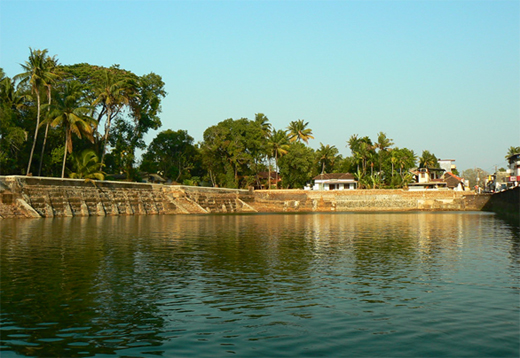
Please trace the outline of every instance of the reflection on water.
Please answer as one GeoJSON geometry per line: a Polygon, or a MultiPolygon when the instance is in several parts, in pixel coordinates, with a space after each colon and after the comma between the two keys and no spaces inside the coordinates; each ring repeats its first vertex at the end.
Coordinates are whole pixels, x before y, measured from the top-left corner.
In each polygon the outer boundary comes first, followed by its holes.
{"type": "Polygon", "coordinates": [[[487,213],[338,213],[328,214],[99,217],[0,221],[1,265],[1,356],[54,356],[208,356],[400,356],[459,357],[463,356],[518,357],[520,240],[518,229],[487,213]]]}

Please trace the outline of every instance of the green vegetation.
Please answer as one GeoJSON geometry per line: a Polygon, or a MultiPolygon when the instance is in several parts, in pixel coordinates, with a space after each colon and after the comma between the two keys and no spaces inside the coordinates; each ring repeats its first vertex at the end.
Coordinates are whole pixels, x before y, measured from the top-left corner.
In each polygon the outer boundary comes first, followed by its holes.
{"type": "MultiPolygon", "coordinates": [[[[254,118],[226,119],[206,129],[203,134],[203,141],[198,143],[184,130],[163,129],[148,145],[143,138],[148,131],[161,129],[161,101],[166,95],[162,78],[154,73],[139,76],[116,65],[108,68],[84,63],[69,65],[59,64],[57,57],[49,55],[47,50],[30,50],[29,59],[22,65],[22,72],[11,79],[0,68],[0,174],[31,174],[47,176],[98,179],[124,176],[129,180],[139,180],[143,173],[158,174],[176,183],[234,188],[263,187],[302,188],[320,173],[353,173],[359,182],[359,188],[405,188],[411,181],[410,169],[419,166],[438,167],[437,156],[425,149],[420,157],[411,149],[395,147],[392,139],[381,131],[374,142],[367,136],[351,135],[344,144],[353,154],[344,158],[335,146],[321,143],[317,151],[308,146],[314,136],[308,122],[303,119],[290,121],[285,130],[273,128],[265,114],[257,113],[254,118]],[[136,157],[136,148],[145,151],[139,163],[136,157]],[[280,173],[281,182],[273,179],[272,173],[280,173]]],[[[519,152],[520,147],[510,147],[506,157],[519,152]]]]}

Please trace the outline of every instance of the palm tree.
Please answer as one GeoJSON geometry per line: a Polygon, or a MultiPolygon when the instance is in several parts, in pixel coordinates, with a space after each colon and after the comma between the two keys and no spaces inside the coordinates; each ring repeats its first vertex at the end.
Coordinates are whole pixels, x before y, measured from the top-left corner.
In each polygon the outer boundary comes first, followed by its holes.
{"type": "MultiPolygon", "coordinates": [[[[48,82],[44,83],[46,90],[48,102],[48,109],[50,110],[51,101],[52,97],[52,87],[56,80],[59,79],[60,75],[58,68],[58,61],[55,56],[51,57],[47,57],[45,61],[45,71],[48,72],[50,78],[48,82]]],[[[38,172],[38,176],[40,176],[43,162],[43,158],[48,134],[49,124],[51,123],[47,122],[42,147],[39,166],[38,172]]]]}
{"type": "Polygon", "coordinates": [[[46,121],[50,121],[50,123],[53,127],[62,126],[65,131],[65,145],[63,161],[61,178],[64,178],[67,153],[72,153],[73,148],[72,143],[72,133],[76,134],[77,137],[82,138],[82,134],[93,143],[93,132],[97,124],[96,120],[88,116],[90,109],[81,103],[81,96],[80,87],[77,82],[71,82],[66,84],[64,89],[61,95],[57,96],[54,107],[46,121]]]}
{"type": "Polygon", "coordinates": [[[403,169],[410,169],[410,168],[415,166],[417,161],[417,155],[413,152],[415,151],[405,148],[403,148],[399,150],[399,151],[397,163],[399,165],[401,178],[404,180],[407,173],[403,174],[403,169]]]}
{"type": "Polygon", "coordinates": [[[17,75],[13,78],[19,79],[21,83],[30,83],[31,91],[35,95],[37,102],[37,116],[36,125],[33,143],[30,155],[26,174],[29,175],[33,157],[33,156],[38,134],[38,130],[40,126],[41,105],[40,98],[40,90],[42,86],[53,81],[55,77],[51,72],[47,71],[48,60],[47,49],[43,50],[32,50],[30,47],[30,55],[28,60],[25,64],[21,65],[25,72],[17,75]]]}
{"type": "Polygon", "coordinates": [[[329,164],[327,165],[333,166],[338,153],[338,149],[333,145],[333,146],[328,145],[324,145],[320,141],[320,148],[318,149],[316,153],[317,153],[318,162],[321,163],[321,174],[324,174],[326,165],[329,164]]]}
{"type": "Polygon", "coordinates": [[[520,147],[518,147],[510,146],[507,153],[505,157],[505,159],[508,159],[512,156],[520,153],[520,147]]]}
{"type": "Polygon", "coordinates": [[[104,180],[104,174],[102,170],[102,165],[99,161],[99,159],[94,150],[90,149],[86,149],[79,154],[72,153],[73,162],[75,171],[70,174],[70,178],[85,179],[91,179],[104,180]]]}
{"type": "MultiPolygon", "coordinates": [[[[269,152],[266,143],[269,139],[272,132],[272,126],[270,122],[269,124],[269,119],[262,113],[256,113],[255,116],[255,122],[260,128],[262,136],[262,140],[259,147],[259,155],[262,159],[262,162],[266,158],[269,162],[269,152]]],[[[255,162],[255,169],[259,168],[258,167],[257,158],[256,154],[254,158],[255,162]]],[[[259,179],[257,174],[256,177],[257,183],[259,186],[259,179]]],[[[269,176],[268,181],[270,184],[270,166],[269,169],[269,176]]]]}
{"type": "Polygon", "coordinates": [[[268,138],[271,134],[272,129],[272,125],[269,123],[269,119],[262,113],[259,113],[255,114],[255,121],[260,127],[265,138],[268,138]]]}
{"type": "Polygon", "coordinates": [[[301,119],[297,121],[291,121],[287,129],[286,133],[288,134],[288,138],[290,142],[299,141],[299,142],[304,141],[307,145],[309,139],[315,139],[312,135],[312,130],[306,127],[310,124],[301,119]]]}
{"type": "Polygon", "coordinates": [[[15,81],[6,76],[2,69],[0,67],[0,97],[1,103],[7,104],[10,108],[19,110],[24,107],[27,99],[26,95],[22,94],[19,86],[18,89],[15,85],[15,81]]]}
{"type": "Polygon", "coordinates": [[[106,115],[105,129],[101,159],[101,163],[104,163],[104,158],[106,150],[112,118],[117,115],[124,105],[128,105],[132,96],[132,88],[135,87],[133,82],[127,79],[117,79],[110,69],[104,69],[103,78],[98,85],[95,91],[97,97],[93,104],[96,105],[101,104],[102,108],[99,114],[98,121],[99,122],[102,116],[106,115]]]}
{"type": "Polygon", "coordinates": [[[358,164],[358,170],[359,168],[359,163],[361,163],[362,169],[362,175],[366,175],[367,162],[372,156],[374,148],[372,142],[368,136],[363,137],[359,138],[357,134],[351,136],[347,143],[349,148],[350,148],[353,155],[358,164]]]}
{"type": "Polygon", "coordinates": [[[385,133],[379,131],[378,135],[378,139],[374,146],[375,149],[378,149],[378,153],[379,175],[381,179],[382,163],[384,158],[387,154],[390,149],[391,146],[394,145],[392,139],[388,138],[387,137],[385,133]]]}
{"type": "Polygon", "coordinates": [[[421,157],[419,158],[420,162],[420,167],[427,168],[434,168],[439,167],[438,159],[437,159],[435,155],[431,153],[427,150],[423,150],[421,157]]]}
{"type": "MultiPolygon", "coordinates": [[[[278,158],[288,153],[289,147],[289,141],[287,137],[286,132],[282,130],[276,130],[274,128],[268,140],[268,151],[271,158],[275,157],[275,162],[276,174],[278,171],[278,158]]],[[[269,164],[269,189],[270,187],[271,175],[270,168],[269,164]]],[[[278,179],[278,174],[277,173],[276,178],[278,179]]]]}

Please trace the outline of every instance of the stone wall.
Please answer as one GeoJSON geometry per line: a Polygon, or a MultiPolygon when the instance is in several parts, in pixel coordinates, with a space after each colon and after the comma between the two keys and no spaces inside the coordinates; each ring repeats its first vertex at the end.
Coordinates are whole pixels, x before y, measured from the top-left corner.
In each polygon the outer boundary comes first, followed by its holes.
{"type": "Polygon", "coordinates": [[[246,203],[252,201],[251,193],[246,190],[240,190],[161,185],[155,184],[101,181],[87,181],[79,179],[62,179],[38,177],[12,176],[0,176],[0,218],[17,217],[55,217],[88,216],[135,215],[223,213],[234,212],[250,212],[255,210],[246,203]]]}
{"type": "Polygon", "coordinates": [[[312,191],[296,190],[270,190],[254,191],[198,187],[103,181],[88,181],[77,179],[64,179],[18,176],[0,176],[0,218],[90,216],[133,215],[190,214],[265,212],[320,212],[343,211],[415,211],[420,210],[457,211],[482,210],[489,199],[490,195],[478,195],[468,192],[459,192],[444,190],[432,191],[380,190],[312,191]]]}
{"type": "Polygon", "coordinates": [[[520,187],[515,187],[515,188],[498,193],[494,194],[484,207],[484,210],[492,211],[500,215],[509,219],[518,226],[520,223],[520,187]]]}
{"type": "Polygon", "coordinates": [[[422,191],[386,190],[359,190],[325,191],[285,190],[269,190],[255,191],[255,208],[273,212],[301,212],[320,211],[324,212],[337,211],[415,211],[419,210],[438,211],[481,211],[491,195],[477,195],[472,192],[459,192],[448,190],[426,190],[422,191]]]}

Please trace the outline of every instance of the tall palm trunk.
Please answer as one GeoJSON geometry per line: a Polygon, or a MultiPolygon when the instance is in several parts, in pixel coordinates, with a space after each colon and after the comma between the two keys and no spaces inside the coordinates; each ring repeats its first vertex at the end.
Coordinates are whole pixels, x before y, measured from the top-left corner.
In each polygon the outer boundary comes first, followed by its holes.
{"type": "Polygon", "coordinates": [[[70,135],[70,131],[69,128],[66,128],[66,134],[65,147],[63,161],[62,169],[61,178],[64,178],[66,161],[67,156],[69,139],[70,135]]]}
{"type": "Polygon", "coordinates": [[[279,172],[278,165],[278,151],[276,151],[275,154],[275,185],[277,189],[278,187],[278,170],[279,172]]]}
{"type": "MultiPolygon", "coordinates": [[[[45,132],[42,148],[41,153],[40,161],[39,165],[38,176],[41,176],[41,172],[44,154],[45,147],[48,134],[48,130],[50,125],[50,122],[47,122],[45,132]]],[[[48,108],[48,112],[50,112],[51,98],[51,90],[52,89],[48,88],[48,103],[49,107],[48,108]]]]}
{"type": "Polygon", "coordinates": [[[28,164],[26,175],[29,175],[35,148],[40,124],[40,112],[41,108],[39,90],[36,89],[35,92],[36,92],[37,100],[37,120],[33,143],[28,164]]]}
{"type": "Polygon", "coordinates": [[[271,163],[270,161],[271,159],[268,155],[268,190],[272,189],[271,188],[271,163]]]}
{"type": "Polygon", "coordinates": [[[106,151],[107,144],[108,142],[109,130],[111,123],[111,119],[112,111],[110,107],[108,105],[107,108],[107,121],[105,127],[104,141],[100,163],[103,164],[104,164],[104,159],[106,151]]]}

